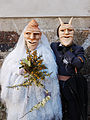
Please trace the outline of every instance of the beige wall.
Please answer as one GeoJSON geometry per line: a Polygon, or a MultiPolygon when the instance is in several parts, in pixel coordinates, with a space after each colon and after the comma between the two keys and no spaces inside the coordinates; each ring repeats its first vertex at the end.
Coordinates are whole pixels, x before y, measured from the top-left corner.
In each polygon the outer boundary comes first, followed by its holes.
{"type": "MultiPolygon", "coordinates": [[[[56,30],[59,24],[60,24],[58,18],[59,17],[47,17],[49,18],[45,17],[41,18],[40,17],[38,18],[37,18],[33,17],[35,18],[29,17],[31,18],[25,17],[27,18],[22,18],[18,17],[20,18],[0,18],[0,31],[15,31],[19,34],[21,34],[21,33],[24,28],[28,23],[30,21],[33,19],[34,19],[38,22],[40,27],[43,31],[44,32],[55,32],[54,38],[55,36],[56,38],[56,30]]],[[[74,17],[73,22],[74,23],[72,23],[75,29],[76,31],[76,29],[83,30],[90,30],[90,17],[74,17]]],[[[61,17],[61,19],[65,22],[69,22],[69,21],[71,17],[61,17]]]]}

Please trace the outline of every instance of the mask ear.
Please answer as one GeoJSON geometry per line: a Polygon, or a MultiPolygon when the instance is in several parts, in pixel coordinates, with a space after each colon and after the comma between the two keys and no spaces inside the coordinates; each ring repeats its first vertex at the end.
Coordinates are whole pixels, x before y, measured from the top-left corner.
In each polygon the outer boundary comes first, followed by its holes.
{"type": "Polygon", "coordinates": [[[72,24],[73,17],[71,17],[70,21],[69,19],[69,24],[72,24]]]}
{"type": "Polygon", "coordinates": [[[61,26],[63,23],[63,22],[60,17],[59,19],[61,26]]]}

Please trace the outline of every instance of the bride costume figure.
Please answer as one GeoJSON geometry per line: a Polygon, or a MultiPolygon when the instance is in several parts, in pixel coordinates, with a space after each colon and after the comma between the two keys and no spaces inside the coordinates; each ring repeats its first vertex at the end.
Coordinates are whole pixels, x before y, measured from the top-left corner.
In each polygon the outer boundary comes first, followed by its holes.
{"type": "Polygon", "coordinates": [[[49,43],[45,35],[42,33],[41,32],[38,26],[38,23],[34,20],[32,20],[25,28],[22,33],[15,48],[6,58],[2,66],[0,75],[1,93],[1,99],[6,103],[7,111],[7,120],[18,120],[22,117],[22,120],[62,120],[62,109],[60,95],[59,90],[59,86],[57,76],[57,66],[55,62],[52,50],[50,48],[49,43]],[[26,58],[27,54],[26,53],[26,43],[27,45],[27,46],[31,51],[36,50],[37,50],[37,54],[38,56],[42,55],[42,58],[44,63],[48,69],[47,68],[48,73],[53,73],[49,76],[51,77],[46,77],[45,81],[42,81],[46,89],[50,92],[51,92],[51,96],[50,100],[46,103],[44,107],[40,107],[39,109],[36,109],[29,113],[23,117],[22,116],[26,113],[35,105],[39,102],[42,101],[45,96],[45,94],[43,88],[38,87],[33,84],[33,85],[28,88],[30,89],[28,89],[24,87],[19,87],[19,91],[15,88],[9,88],[6,86],[11,86],[21,84],[25,79],[20,73],[20,68],[19,70],[20,64],[20,60],[24,58],[26,58]]]}

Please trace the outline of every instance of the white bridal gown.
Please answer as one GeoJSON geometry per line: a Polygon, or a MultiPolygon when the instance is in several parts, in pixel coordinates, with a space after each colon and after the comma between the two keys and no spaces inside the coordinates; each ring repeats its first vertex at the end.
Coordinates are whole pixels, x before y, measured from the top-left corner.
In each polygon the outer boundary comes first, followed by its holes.
{"type": "MultiPolygon", "coordinates": [[[[2,90],[1,91],[1,99],[6,103],[7,111],[7,120],[18,120],[26,113],[35,105],[39,102],[43,100],[45,96],[44,91],[43,89],[34,85],[30,86],[29,89],[28,89],[24,87],[20,87],[18,91],[16,88],[7,88],[7,86],[10,86],[19,84],[23,82],[24,81],[24,77],[23,76],[18,74],[20,63],[19,65],[20,60],[26,57],[26,52],[24,40],[24,36],[23,35],[24,31],[23,31],[20,37],[16,47],[5,59],[1,69],[0,78],[0,82],[2,90]],[[28,98],[26,97],[29,96],[28,98]]],[[[42,55],[42,59],[44,60],[44,64],[48,67],[48,73],[53,72],[50,77],[46,77],[45,81],[42,82],[45,86],[48,91],[51,92],[51,99],[46,103],[44,107],[40,107],[40,109],[36,110],[33,111],[24,116],[21,120],[62,120],[62,109],[60,96],[58,79],[57,78],[57,66],[55,62],[52,50],[51,51],[50,47],[45,46],[43,42],[40,42],[36,49],[39,57],[39,55],[42,55]]],[[[46,39],[45,35],[42,35],[41,41],[45,40],[46,39]]]]}

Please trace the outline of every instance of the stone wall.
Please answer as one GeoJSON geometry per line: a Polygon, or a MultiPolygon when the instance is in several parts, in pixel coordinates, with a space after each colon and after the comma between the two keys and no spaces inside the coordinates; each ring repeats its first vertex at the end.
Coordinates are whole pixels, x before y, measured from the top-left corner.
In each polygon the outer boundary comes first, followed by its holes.
{"type": "MultiPolygon", "coordinates": [[[[2,64],[4,59],[8,54],[9,52],[13,50],[14,47],[17,42],[20,35],[25,26],[27,25],[29,21],[33,19],[34,18],[0,18],[0,68],[2,64]]],[[[90,17],[80,17],[82,18],[77,17],[73,19],[73,25],[75,29],[75,35],[74,39],[75,43],[76,43],[83,46],[85,49],[86,62],[84,68],[82,69],[82,73],[87,77],[88,83],[88,105],[88,116],[90,116],[90,17]]],[[[44,32],[48,39],[50,43],[53,41],[58,41],[57,35],[56,35],[58,24],[59,26],[59,22],[58,18],[53,17],[51,18],[35,18],[39,24],[40,27],[43,32],[44,32]]],[[[5,113],[4,111],[6,110],[4,106],[0,103],[0,113],[2,110],[2,114],[0,120],[4,120],[5,118],[5,113]]],[[[70,18],[71,17],[62,17],[62,19],[64,22],[68,22],[70,18]]]]}

